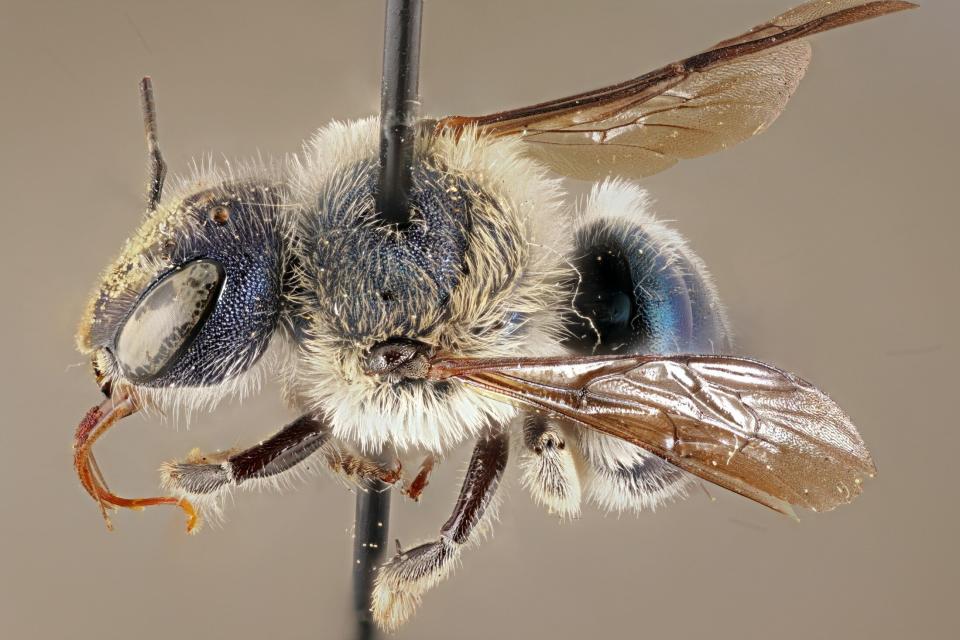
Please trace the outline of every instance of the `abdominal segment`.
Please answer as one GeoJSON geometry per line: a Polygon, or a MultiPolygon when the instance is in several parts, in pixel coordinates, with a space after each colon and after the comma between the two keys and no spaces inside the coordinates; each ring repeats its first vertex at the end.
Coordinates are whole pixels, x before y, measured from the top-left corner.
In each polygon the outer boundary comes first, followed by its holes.
{"type": "MultiPolygon", "coordinates": [[[[571,259],[578,276],[571,284],[571,310],[565,318],[569,335],[565,345],[578,355],[631,354],[724,353],[730,350],[728,324],[714,286],[704,265],[679,234],[654,218],[646,209],[645,195],[638,187],[613,181],[595,187],[583,211],[583,219],[576,231],[571,259]]],[[[581,473],[586,495],[603,509],[618,511],[651,509],[684,495],[693,477],[639,447],[577,425],[570,425],[579,435],[575,442],[583,461],[581,473]]]]}
{"type": "Polygon", "coordinates": [[[703,264],[680,235],[652,217],[644,208],[643,191],[623,183],[609,182],[594,189],[586,208],[585,219],[575,234],[575,248],[571,260],[579,278],[572,285],[572,311],[566,319],[570,335],[566,345],[578,354],[689,353],[725,352],[729,347],[727,323],[713,284],[703,264]]]}

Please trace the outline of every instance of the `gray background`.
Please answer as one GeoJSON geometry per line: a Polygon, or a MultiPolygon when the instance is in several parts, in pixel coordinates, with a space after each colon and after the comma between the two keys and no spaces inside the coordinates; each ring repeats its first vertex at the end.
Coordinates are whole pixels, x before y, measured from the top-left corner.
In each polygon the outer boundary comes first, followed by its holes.
{"type": "MultiPolygon", "coordinates": [[[[737,330],[738,350],[796,371],[829,391],[856,420],[881,470],[855,504],[824,515],[805,514],[799,525],[718,488],[651,515],[606,517],[589,507],[578,522],[561,523],[533,505],[510,471],[501,521],[492,540],[466,553],[455,577],[432,592],[399,638],[693,638],[884,638],[945,636],[957,593],[956,422],[949,403],[956,397],[957,313],[956,118],[959,2],[928,0],[922,9],[816,37],[814,65],[782,119],[765,135],[718,156],[692,161],[646,181],[662,218],[674,220],[715,274],[737,330]]],[[[169,509],[118,513],[111,535],[73,476],[69,451],[73,428],[99,394],[71,339],[86,296],[101,269],[139,221],[145,162],[136,84],[142,73],[155,76],[162,144],[173,173],[185,169],[189,158],[211,152],[233,158],[288,153],[328,119],[367,116],[378,108],[382,18],[381,2],[2,2],[0,12],[0,174],[4,358],[0,383],[5,416],[0,434],[0,636],[7,638],[342,638],[350,631],[347,605],[352,494],[323,476],[288,494],[239,494],[224,526],[186,537],[180,515],[169,509]]],[[[624,79],[738,33],[782,11],[791,0],[581,2],[433,1],[426,6],[422,80],[425,110],[433,114],[481,113],[538,101],[624,79]]],[[[269,386],[259,396],[199,417],[189,430],[132,418],[97,447],[100,460],[118,493],[143,496],[156,491],[156,466],[197,446],[210,449],[251,442],[291,417],[269,386]]],[[[394,533],[407,545],[433,533],[448,514],[468,451],[463,447],[445,461],[421,504],[395,503],[394,533]]]]}

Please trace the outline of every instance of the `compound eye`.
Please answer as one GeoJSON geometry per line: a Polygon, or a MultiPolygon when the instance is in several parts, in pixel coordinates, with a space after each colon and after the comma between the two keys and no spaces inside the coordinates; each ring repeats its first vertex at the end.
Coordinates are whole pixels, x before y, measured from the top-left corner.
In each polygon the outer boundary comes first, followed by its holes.
{"type": "Polygon", "coordinates": [[[200,259],[188,263],[169,273],[155,283],[139,300],[122,327],[116,339],[115,355],[126,376],[137,383],[155,378],[176,361],[192,343],[215,306],[224,282],[224,269],[217,261],[200,259]]]}

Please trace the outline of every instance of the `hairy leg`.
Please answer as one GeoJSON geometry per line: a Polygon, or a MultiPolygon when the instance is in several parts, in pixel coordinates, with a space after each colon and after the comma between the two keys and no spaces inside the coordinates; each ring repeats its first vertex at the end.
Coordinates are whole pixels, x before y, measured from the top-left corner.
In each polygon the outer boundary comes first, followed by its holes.
{"type": "Polygon", "coordinates": [[[219,513],[219,500],[233,487],[266,482],[277,482],[323,447],[330,437],[330,427],[320,417],[304,415],[287,425],[270,437],[254,446],[244,450],[233,450],[204,454],[194,449],[184,461],[165,462],[161,468],[162,484],[165,489],[180,497],[185,497],[215,514],[219,513]]]}
{"type": "Polygon", "coordinates": [[[562,517],[571,518],[579,516],[581,499],[581,483],[578,471],[576,447],[568,445],[568,435],[573,433],[572,427],[563,424],[559,419],[536,413],[531,413],[524,417],[523,434],[524,452],[521,458],[522,483],[530,492],[535,501],[562,517]]]}
{"type": "Polygon", "coordinates": [[[321,453],[329,470],[339,479],[352,486],[368,489],[378,480],[390,485],[396,483],[402,476],[402,469],[399,461],[391,467],[372,457],[361,454],[346,444],[337,440],[331,439],[323,447],[321,453]]]}
{"type": "Polygon", "coordinates": [[[451,516],[441,528],[438,539],[399,553],[379,569],[372,600],[374,618],[381,627],[390,630],[395,629],[411,616],[425,591],[449,575],[463,546],[476,537],[476,533],[493,499],[507,462],[509,439],[507,432],[502,427],[496,427],[480,438],[474,449],[460,493],[451,516]]]}
{"type": "Polygon", "coordinates": [[[201,501],[214,499],[231,488],[253,482],[276,481],[319,451],[330,471],[350,484],[365,486],[375,479],[391,484],[400,479],[400,467],[389,468],[374,459],[356,453],[330,436],[331,427],[321,418],[310,415],[303,415],[267,439],[245,450],[229,450],[203,454],[198,450],[191,451],[184,461],[165,462],[161,469],[163,486],[176,494],[201,501]]]}

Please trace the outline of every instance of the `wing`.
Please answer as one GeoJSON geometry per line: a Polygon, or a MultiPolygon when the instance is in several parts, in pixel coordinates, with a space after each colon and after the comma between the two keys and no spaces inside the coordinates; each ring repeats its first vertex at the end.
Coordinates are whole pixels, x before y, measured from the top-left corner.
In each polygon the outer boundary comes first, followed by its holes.
{"type": "Polygon", "coordinates": [[[828,396],[798,377],[762,363],[734,356],[628,356],[548,359],[442,360],[433,364],[430,376],[435,379],[453,377],[540,410],[545,410],[638,445],[682,469],[788,515],[795,516],[790,505],[826,511],[851,500],[861,492],[863,477],[872,477],[876,470],[863,441],[848,417],[828,396]]]}
{"type": "Polygon", "coordinates": [[[527,107],[478,117],[454,116],[438,121],[436,131],[452,130],[457,136],[474,127],[481,135],[522,136],[528,153],[562,175],[594,181],[612,173],[638,178],[657,173],[684,159],[716,152],[762,132],[779,116],[803,75],[811,58],[810,46],[802,39],[823,31],[917,6],[903,1],[812,0],[737,37],[723,41],[712,48],[623,83],[527,107]]]}

